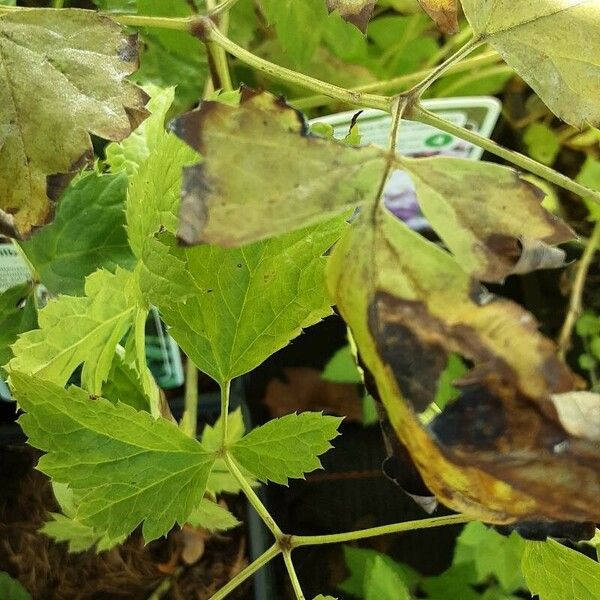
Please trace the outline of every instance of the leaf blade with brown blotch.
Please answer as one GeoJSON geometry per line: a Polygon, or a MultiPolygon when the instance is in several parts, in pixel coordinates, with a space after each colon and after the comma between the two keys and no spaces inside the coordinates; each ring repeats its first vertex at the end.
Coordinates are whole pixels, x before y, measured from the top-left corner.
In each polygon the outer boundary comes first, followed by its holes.
{"type": "Polygon", "coordinates": [[[330,13],[337,10],[343,19],[353,24],[364,33],[367,29],[368,23],[372,16],[376,2],[376,0],[327,0],[327,7],[330,13]]]}
{"type": "Polygon", "coordinates": [[[0,14],[0,232],[17,237],[27,237],[35,229],[52,219],[54,203],[74,173],[93,157],[90,133],[106,139],[121,140],[147,116],[144,107],[147,98],[144,92],[124,80],[139,66],[136,37],[124,35],[116,23],[91,11],[77,10],[53,11],[38,9],[0,14]]]}
{"type": "Polygon", "coordinates": [[[459,30],[458,19],[458,7],[457,0],[419,0],[419,4],[436,23],[441,31],[447,34],[455,33],[459,30]]]}

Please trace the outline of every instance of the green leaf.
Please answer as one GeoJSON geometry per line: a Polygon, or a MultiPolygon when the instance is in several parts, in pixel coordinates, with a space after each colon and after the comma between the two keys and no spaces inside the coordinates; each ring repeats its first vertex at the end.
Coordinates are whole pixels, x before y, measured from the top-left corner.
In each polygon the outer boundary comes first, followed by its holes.
{"type": "Polygon", "coordinates": [[[150,411],[150,403],[144,390],[143,384],[137,371],[126,363],[123,357],[122,358],[117,352],[114,356],[110,372],[102,388],[102,396],[115,404],[119,402],[126,404],[138,410],[143,410],[150,411]]]}
{"type": "Polygon", "coordinates": [[[520,567],[521,560],[525,546],[524,540],[514,533],[507,537],[502,535],[480,523],[474,522],[468,524],[457,539],[453,564],[473,564],[475,569],[475,579],[469,582],[475,584],[484,583],[491,575],[497,580],[505,592],[512,592],[524,587],[524,582],[520,567]]]}
{"type": "Polygon", "coordinates": [[[199,506],[194,509],[187,520],[188,523],[194,527],[204,529],[210,532],[219,531],[226,531],[236,527],[240,524],[237,518],[226,509],[213,501],[203,498],[199,506]]]}
{"type": "Polygon", "coordinates": [[[136,257],[140,258],[148,238],[162,229],[175,233],[178,225],[178,211],[183,167],[197,161],[198,156],[189,146],[171,134],[164,134],[159,139],[146,160],[141,163],[131,178],[128,190],[126,209],[127,230],[131,247],[136,257]]]}
{"type": "Polygon", "coordinates": [[[137,68],[137,48],[135,39],[124,34],[114,21],[87,10],[52,11],[36,9],[0,14],[0,83],[0,130],[4,131],[0,161],[0,226],[4,232],[21,237],[28,237],[34,228],[51,221],[54,203],[75,171],[94,156],[89,133],[111,140],[123,140],[145,117],[146,94],[124,79],[137,68]]]}
{"type": "Polygon", "coordinates": [[[597,362],[593,356],[583,353],[585,354],[580,355],[578,359],[578,363],[581,369],[590,371],[594,369],[597,363],[597,362]]]}
{"type": "Polygon", "coordinates": [[[94,529],[84,524],[59,513],[50,513],[52,520],[48,521],[41,529],[41,532],[53,539],[56,543],[67,542],[70,553],[77,553],[88,550],[94,546],[101,536],[94,532],[94,529]]]}
{"type": "MultiPolygon", "coordinates": [[[[596,190],[600,190],[600,161],[588,155],[576,179],[577,182],[596,190]]],[[[590,215],[590,219],[596,221],[600,221],[600,208],[597,203],[590,199],[585,199],[590,215]]]]}
{"type": "Polygon", "coordinates": [[[61,386],[65,385],[76,368],[83,364],[82,380],[89,393],[99,395],[110,371],[117,345],[131,325],[136,314],[135,294],[135,281],[130,272],[118,269],[115,274],[102,270],[93,273],[86,280],[84,297],[61,296],[49,302],[47,306],[39,312],[39,328],[22,335],[12,347],[14,355],[8,366],[9,371],[18,371],[45,379],[61,386]]]}
{"type": "Polygon", "coordinates": [[[600,335],[600,316],[595,314],[593,310],[586,310],[581,314],[576,323],[576,332],[581,337],[591,337],[600,335]]]}
{"type": "Polygon", "coordinates": [[[573,549],[564,546],[553,540],[545,542],[526,542],[522,563],[522,570],[529,589],[533,594],[537,594],[540,600],[589,600],[597,597],[600,589],[600,564],[573,549]]]}
{"type": "Polygon", "coordinates": [[[411,595],[401,576],[382,559],[381,556],[375,556],[369,563],[365,576],[363,594],[365,600],[410,600],[411,595]]]}
{"type": "Polygon", "coordinates": [[[39,274],[44,285],[54,294],[82,295],[84,291],[84,279],[99,267],[113,272],[117,267],[130,268],[134,266],[134,258],[129,247],[125,229],[124,208],[127,180],[125,175],[103,175],[93,171],[84,175],[71,185],[62,196],[59,202],[54,222],[37,233],[22,245],[23,250],[39,274]]]}
{"type": "Polygon", "coordinates": [[[18,335],[37,327],[37,312],[34,299],[35,287],[30,283],[25,283],[8,289],[0,294],[0,367],[4,367],[13,355],[10,347],[17,339],[18,335]]]}
{"type": "Polygon", "coordinates": [[[137,0],[93,0],[100,10],[108,12],[119,12],[132,13],[136,12],[137,8],[137,0]]]}
{"type": "Polygon", "coordinates": [[[426,593],[429,600],[480,600],[480,596],[470,584],[475,575],[475,566],[471,563],[461,563],[463,564],[454,565],[438,576],[426,577],[422,582],[421,586],[426,593]]]}
{"type": "Polygon", "coordinates": [[[337,351],[325,366],[322,376],[323,379],[334,382],[341,383],[362,383],[362,377],[359,371],[351,349],[349,344],[337,351]]]}
{"type": "Polygon", "coordinates": [[[318,223],[373,199],[386,167],[385,153],[374,147],[356,148],[307,134],[307,126],[302,115],[270,94],[245,89],[239,108],[213,102],[203,102],[200,109],[186,114],[175,121],[173,126],[176,134],[189,143],[204,156],[203,162],[185,170],[179,236],[187,245],[207,242],[226,246],[238,246],[318,223]],[[235,164],[235,177],[230,171],[235,164]]]}
{"type": "Polygon", "coordinates": [[[207,245],[185,249],[171,247],[172,258],[165,269],[164,260],[155,260],[153,264],[144,256],[145,271],[141,284],[150,302],[158,307],[175,340],[200,369],[221,384],[253,369],[308,327],[331,313],[330,300],[325,287],[324,275],[325,261],[323,255],[336,241],[346,225],[344,218],[337,218],[323,224],[239,249],[225,249],[207,245]],[[186,295],[176,297],[170,291],[174,285],[180,287],[186,295]]]}
{"type": "Polygon", "coordinates": [[[596,2],[572,0],[561,2],[554,0],[542,0],[515,4],[514,0],[499,0],[483,3],[478,0],[462,0],[463,8],[478,40],[485,41],[495,47],[502,56],[526,81],[557,116],[579,129],[588,124],[597,125],[600,121],[600,108],[597,101],[597,82],[600,75],[600,5],[596,2]]]}
{"type": "Polygon", "coordinates": [[[555,131],[543,123],[536,122],[529,125],[524,133],[523,140],[526,146],[529,156],[542,163],[548,165],[554,164],[560,150],[560,141],[555,131]]]}
{"type": "Polygon", "coordinates": [[[345,563],[350,572],[350,576],[339,585],[339,589],[348,594],[362,598],[365,587],[367,574],[370,567],[376,559],[382,562],[386,565],[386,571],[393,571],[396,577],[402,581],[403,587],[413,590],[418,584],[421,578],[420,574],[407,565],[396,562],[386,555],[378,553],[374,550],[361,548],[350,546],[343,546],[345,563]]]}
{"type": "Polygon", "coordinates": [[[31,600],[31,597],[28,591],[22,586],[18,580],[14,579],[6,572],[0,571],[0,597],[4,600],[31,600]]]}
{"type": "Polygon", "coordinates": [[[446,405],[460,396],[460,390],[454,387],[454,382],[462,376],[466,374],[468,370],[459,355],[451,353],[448,358],[447,364],[438,381],[438,386],[434,402],[436,406],[443,409],[446,405]]]}
{"type": "Polygon", "coordinates": [[[326,596],[320,594],[313,599],[315,600],[337,600],[337,598],[328,595],[326,596]]]}
{"type": "Polygon", "coordinates": [[[39,462],[39,469],[57,481],[67,483],[81,498],[76,517],[81,522],[106,533],[113,538],[129,534],[144,520],[143,533],[147,542],[166,534],[176,522],[183,525],[203,497],[208,477],[215,458],[201,444],[182,433],[174,423],[161,418],[155,419],[149,414],[122,404],[115,405],[102,398],[91,400],[87,393],[76,387],[66,389],[34,377],[15,372],[10,377],[16,398],[25,412],[19,421],[31,444],[47,453],[39,462]]]}
{"type": "Polygon", "coordinates": [[[174,101],[175,89],[171,87],[164,89],[149,84],[146,89],[150,95],[150,99],[146,107],[152,114],[139,127],[120,143],[111,143],[105,148],[106,161],[113,173],[124,171],[130,176],[135,174],[140,166],[163,141],[167,133],[165,129],[165,121],[167,113],[174,101]]]}
{"type": "Polygon", "coordinates": [[[230,448],[231,453],[238,463],[258,479],[265,482],[269,480],[286,486],[290,478],[304,478],[304,474],[322,468],[319,456],[331,448],[330,441],[339,435],[338,428],[343,419],[315,413],[293,414],[271,420],[264,425],[253,430],[230,448]]]}

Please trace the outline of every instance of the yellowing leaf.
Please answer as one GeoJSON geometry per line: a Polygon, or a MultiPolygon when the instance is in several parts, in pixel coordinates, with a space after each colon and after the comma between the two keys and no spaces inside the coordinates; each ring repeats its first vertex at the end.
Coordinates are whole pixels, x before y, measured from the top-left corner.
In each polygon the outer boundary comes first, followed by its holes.
{"type": "Polygon", "coordinates": [[[111,140],[122,140],[146,117],[146,95],[132,84],[125,81],[125,77],[136,70],[138,63],[136,38],[124,35],[118,25],[109,19],[87,10],[52,11],[40,9],[12,12],[0,15],[0,230],[9,235],[27,238],[33,230],[52,219],[54,203],[74,173],[94,156],[89,133],[111,140]]]}
{"type": "Polygon", "coordinates": [[[466,274],[450,255],[416,234],[381,208],[374,217],[364,215],[337,244],[329,263],[330,288],[341,313],[350,326],[365,365],[375,378],[378,392],[400,441],[407,447],[426,484],[442,502],[456,510],[486,522],[507,523],[517,520],[555,520],[596,521],[600,515],[595,499],[600,491],[600,447],[584,438],[572,436],[558,419],[551,395],[574,389],[578,381],[556,357],[554,345],[537,332],[535,320],[517,305],[492,296],[466,274]],[[475,365],[457,384],[462,393],[426,426],[419,417],[435,398],[437,383],[451,351],[462,356],[475,365]]]}
{"type": "Polygon", "coordinates": [[[375,6],[376,0],[327,0],[327,7],[330,12],[337,10],[343,19],[353,24],[363,32],[366,32],[368,24],[373,12],[375,6]]]}
{"type": "Polygon", "coordinates": [[[551,248],[550,245],[565,242],[574,237],[572,229],[540,205],[545,193],[525,180],[514,170],[503,166],[455,158],[432,158],[418,160],[402,159],[402,165],[410,174],[416,188],[419,202],[425,216],[465,270],[484,281],[500,281],[510,274],[529,272],[536,269],[563,267],[565,254],[562,250],[551,248]]]}
{"type": "Polygon", "coordinates": [[[418,0],[423,9],[428,13],[438,26],[443,33],[455,33],[459,30],[458,19],[458,7],[457,0],[418,0]]]}
{"type": "Polygon", "coordinates": [[[478,0],[462,0],[464,11],[474,31],[476,38],[494,46],[503,57],[527,82],[558,117],[579,128],[587,124],[597,125],[600,121],[600,106],[598,99],[600,72],[600,4],[595,0],[538,0],[532,2],[509,0],[484,1],[478,0]]]}
{"type": "Polygon", "coordinates": [[[385,155],[377,148],[354,148],[310,135],[302,115],[274,96],[244,89],[239,107],[231,107],[218,102],[204,102],[199,110],[188,113],[174,123],[174,132],[206,158],[198,165],[185,169],[179,235],[187,245],[205,242],[228,246],[237,246],[312,225],[372,199],[377,186],[384,174],[386,163],[385,155]]]}

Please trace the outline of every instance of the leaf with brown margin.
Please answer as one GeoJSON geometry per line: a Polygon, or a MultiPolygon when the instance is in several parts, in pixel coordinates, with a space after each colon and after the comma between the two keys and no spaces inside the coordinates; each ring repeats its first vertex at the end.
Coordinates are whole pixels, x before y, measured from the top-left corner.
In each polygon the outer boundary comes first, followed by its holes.
{"type": "Polygon", "coordinates": [[[421,6],[436,23],[441,31],[447,34],[457,33],[459,29],[458,16],[458,7],[457,0],[418,0],[421,6]]]}
{"type": "Polygon", "coordinates": [[[126,137],[147,115],[144,105],[148,97],[144,92],[124,79],[138,68],[137,37],[125,35],[114,21],[87,10],[53,10],[33,9],[0,14],[0,232],[21,238],[29,236],[34,229],[50,221],[53,217],[54,203],[76,171],[93,158],[90,134],[117,141],[126,137]]]}
{"type": "Polygon", "coordinates": [[[597,125],[600,121],[600,105],[598,98],[600,87],[600,3],[596,0],[497,0],[493,2],[477,0],[462,0],[463,10],[473,29],[476,39],[490,43],[533,89],[556,115],[571,125],[582,127],[586,124],[597,125]]]}
{"type": "Polygon", "coordinates": [[[410,174],[417,191],[419,203],[425,216],[464,269],[479,279],[492,282],[501,281],[510,274],[529,272],[536,269],[563,267],[565,252],[550,246],[573,239],[574,233],[568,226],[541,206],[544,192],[522,178],[517,171],[500,165],[456,158],[403,159],[401,164],[410,174]]]}
{"type": "Polygon", "coordinates": [[[376,0],[327,0],[327,7],[330,13],[337,10],[343,19],[353,24],[365,34],[369,21],[373,14],[376,0]]]}
{"type": "Polygon", "coordinates": [[[554,344],[539,334],[533,317],[512,302],[491,296],[467,275],[450,255],[410,230],[382,208],[371,221],[371,215],[363,215],[336,246],[329,262],[329,285],[341,313],[350,326],[366,366],[374,376],[380,396],[396,434],[409,451],[426,484],[443,503],[476,519],[499,524],[523,520],[599,521],[600,515],[597,499],[600,489],[600,445],[585,438],[572,436],[561,422],[551,396],[571,391],[579,381],[556,356],[554,344]],[[450,351],[462,355],[475,366],[460,383],[462,394],[427,426],[418,417],[433,400],[435,390],[429,381],[438,379],[450,351]]]}
{"type": "Polygon", "coordinates": [[[374,147],[356,148],[311,135],[302,114],[268,93],[257,93],[246,88],[242,90],[240,107],[233,107],[217,102],[203,102],[199,110],[185,114],[173,123],[174,132],[206,158],[199,164],[185,169],[180,216],[179,238],[186,244],[213,243],[228,247],[237,246],[282,234],[318,223],[372,199],[385,171],[386,161],[385,152],[374,147]]]}

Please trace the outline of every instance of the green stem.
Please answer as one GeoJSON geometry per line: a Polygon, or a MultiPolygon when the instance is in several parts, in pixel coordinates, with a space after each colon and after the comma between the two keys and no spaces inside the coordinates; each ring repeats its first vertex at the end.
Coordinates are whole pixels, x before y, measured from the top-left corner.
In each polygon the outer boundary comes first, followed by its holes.
{"type": "Polygon", "coordinates": [[[208,600],[222,600],[256,572],[268,563],[282,551],[277,544],[274,544],[259,557],[234,577],[208,600]]]}
{"type": "Polygon", "coordinates": [[[186,367],[185,388],[185,407],[182,419],[182,430],[192,438],[196,438],[197,428],[198,390],[198,371],[195,365],[191,359],[187,357],[186,367]]]}
{"type": "Polygon", "coordinates": [[[460,33],[449,38],[442,47],[426,61],[425,66],[428,67],[432,67],[447,57],[456,47],[461,46],[468,42],[473,35],[473,32],[470,26],[466,26],[460,33]]]}
{"type": "Polygon", "coordinates": [[[247,498],[250,503],[273,534],[278,541],[284,537],[283,533],[254,491],[252,487],[239,469],[230,455],[226,452],[225,457],[226,463],[231,473],[236,479],[247,498]]]}
{"type": "Polygon", "coordinates": [[[223,449],[227,449],[228,437],[229,406],[230,396],[230,386],[231,382],[229,380],[224,383],[220,384],[221,400],[221,409],[222,431],[222,435],[221,444],[223,449]]]}
{"type": "Polygon", "coordinates": [[[209,16],[213,19],[219,15],[230,10],[239,0],[224,0],[210,11],[209,9],[209,16]]]}
{"type": "Polygon", "coordinates": [[[197,16],[183,17],[162,17],[138,15],[130,15],[114,13],[102,13],[120,24],[125,26],[140,27],[159,28],[183,31],[189,31],[192,25],[198,18],[197,16]]]}
{"type": "Polygon", "coordinates": [[[558,345],[559,347],[559,355],[564,358],[570,345],[574,327],[583,309],[583,294],[588,273],[597,249],[600,248],[600,221],[596,223],[592,234],[581,258],[578,265],[570,300],[568,313],[560,333],[558,345]]]}
{"type": "Polygon", "coordinates": [[[339,534],[306,536],[291,536],[289,542],[292,548],[303,546],[319,545],[350,542],[373,537],[437,527],[467,523],[473,520],[469,517],[460,514],[412,521],[339,534]]]}
{"type": "MultiPolygon", "coordinates": [[[[397,77],[389,80],[373,82],[352,88],[351,91],[359,93],[366,92],[387,92],[400,91],[421,81],[431,73],[433,69],[426,69],[397,77]]],[[[460,73],[497,63],[500,59],[499,54],[495,51],[489,51],[457,63],[441,74],[441,78],[451,75],[460,73]]],[[[324,95],[319,94],[315,95],[291,100],[290,104],[299,109],[306,109],[313,108],[324,105],[330,102],[331,98],[324,95]]]]}
{"type": "Polygon", "coordinates": [[[271,76],[306,88],[351,105],[380,109],[389,112],[391,105],[391,99],[387,97],[369,94],[363,94],[351,91],[294,71],[261,58],[239,46],[220,32],[216,26],[208,19],[202,19],[201,27],[196,28],[204,41],[214,42],[231,54],[250,66],[271,76]]]}
{"type": "Polygon", "coordinates": [[[64,0],[53,0],[53,8],[58,9],[60,9],[64,7],[64,0]]]}
{"type": "Polygon", "coordinates": [[[291,556],[291,550],[284,550],[283,554],[285,565],[295,594],[296,600],[306,600],[302,590],[291,556]]]}
{"type": "MultiPolygon", "coordinates": [[[[222,47],[213,42],[207,41],[206,45],[213,84],[215,90],[229,91],[233,89],[226,52],[222,47]]],[[[206,0],[206,7],[212,17],[219,8],[223,9],[224,4],[218,4],[218,0],[206,0]]],[[[225,12],[218,27],[226,35],[228,24],[228,14],[225,12]]]]}
{"type": "Polygon", "coordinates": [[[478,146],[507,161],[579,196],[592,198],[595,202],[600,203],[600,193],[590,189],[572,180],[566,176],[520,153],[507,149],[492,141],[474,132],[453,124],[439,117],[417,104],[411,108],[405,118],[417,121],[437,128],[478,146]]]}
{"type": "Polygon", "coordinates": [[[412,88],[405,93],[417,99],[438,79],[454,65],[458,63],[482,43],[478,39],[473,38],[442,63],[433,69],[424,79],[419,82],[412,88]]]}

